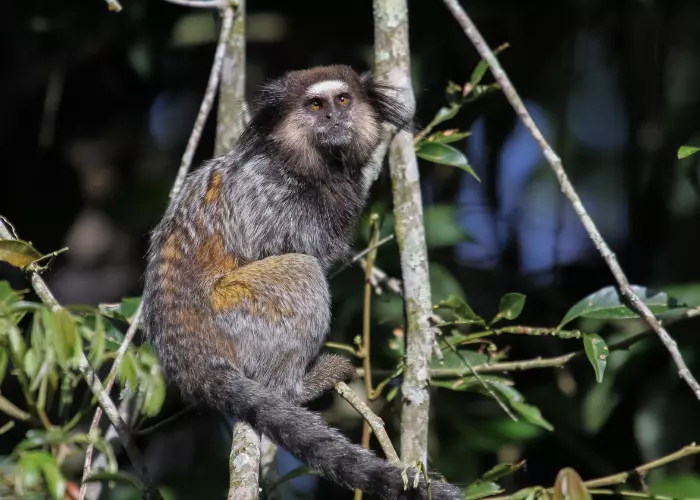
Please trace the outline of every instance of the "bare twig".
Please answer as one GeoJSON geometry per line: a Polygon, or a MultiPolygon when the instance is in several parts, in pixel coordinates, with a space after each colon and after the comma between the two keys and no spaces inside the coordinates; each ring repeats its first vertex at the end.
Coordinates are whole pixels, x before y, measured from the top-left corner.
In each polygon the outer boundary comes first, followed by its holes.
{"type": "Polygon", "coordinates": [[[229,7],[224,10],[221,30],[206,90],[187,145],[181,161],[179,170],[170,193],[170,200],[174,199],[180,191],[191,166],[195,151],[200,140],[205,125],[212,108],[221,76],[224,59],[234,20],[234,7],[229,7]]]}
{"type": "Polygon", "coordinates": [[[109,10],[113,12],[119,12],[122,10],[122,6],[118,0],[105,0],[107,4],[109,10]]]}
{"type": "Polygon", "coordinates": [[[594,244],[615,278],[622,294],[629,302],[632,307],[653,329],[666,347],[677,367],[679,376],[685,380],[698,399],[700,399],[700,386],[686,365],[673,338],[667,332],[645,303],[634,292],[614,253],[610,249],[587,212],[566,173],[560,159],[548,143],[536,125],[504,70],[479,31],[457,0],[443,0],[480,55],[489,65],[490,70],[517,114],[539,145],[559,181],[562,191],[566,195],[594,244]]]}
{"type": "MultiPolygon", "coordinates": [[[[97,376],[90,367],[85,355],[81,350],[78,368],[93,392],[98,398],[98,402],[116,429],[120,439],[131,461],[147,488],[148,498],[161,499],[160,493],[153,485],[147,473],[141,454],[134,444],[128,428],[120,416],[117,409],[97,376]]],[[[44,281],[37,273],[31,272],[31,281],[34,289],[41,300],[55,311],[62,309],[62,307],[53,295],[44,281]]],[[[13,235],[8,231],[3,222],[0,222],[0,239],[14,239],[13,235]]]]}
{"type": "MultiPolygon", "coordinates": [[[[365,388],[368,400],[372,401],[374,397],[374,391],[372,387],[371,362],[370,348],[371,342],[371,310],[372,286],[370,282],[378,245],[377,240],[379,233],[379,219],[378,215],[373,213],[370,217],[369,226],[369,239],[368,252],[366,260],[365,275],[365,284],[363,314],[363,332],[360,350],[363,362],[365,388]]],[[[368,420],[364,420],[361,443],[362,448],[369,448],[371,427],[368,420]]],[[[354,500],[361,500],[364,492],[360,489],[356,489],[354,495],[354,500]]]]}
{"type": "MultiPolygon", "coordinates": [[[[431,296],[420,187],[420,179],[412,134],[402,131],[393,136],[389,148],[389,160],[392,182],[395,219],[395,231],[400,252],[407,325],[406,346],[406,367],[402,384],[401,447],[402,460],[406,463],[427,463],[428,426],[429,420],[429,366],[434,343],[434,331],[429,320],[431,309],[431,296]]],[[[410,56],[408,32],[408,9],[406,0],[374,0],[375,40],[375,72],[389,83],[402,90],[401,96],[408,108],[415,109],[415,99],[411,85],[410,56]]]]}
{"type": "Polygon", "coordinates": [[[335,385],[336,392],[352,406],[369,424],[377,438],[384,453],[388,460],[393,463],[400,463],[400,460],[385,430],[383,420],[375,414],[372,411],[345,383],[341,382],[335,385]]]}
{"type": "Polygon", "coordinates": [[[225,8],[228,3],[226,0],[164,0],[170,3],[178,5],[197,8],[207,8],[218,9],[225,8]]]}

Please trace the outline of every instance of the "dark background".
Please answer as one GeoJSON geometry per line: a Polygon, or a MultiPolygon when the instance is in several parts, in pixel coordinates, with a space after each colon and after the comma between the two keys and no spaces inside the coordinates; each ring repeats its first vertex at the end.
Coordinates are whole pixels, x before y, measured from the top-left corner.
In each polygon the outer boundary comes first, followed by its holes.
{"type": "MultiPolygon", "coordinates": [[[[45,278],[61,302],[97,304],[139,294],[148,233],[163,211],[209,75],[220,19],[216,12],[181,7],[158,0],[123,0],[124,11],[111,14],[102,0],[5,1],[0,18],[0,145],[0,212],[14,224],[19,234],[45,253],[67,245],[71,251],[58,257],[45,278]]],[[[634,284],[658,287],[690,303],[700,301],[698,155],[679,162],[675,155],[681,144],[700,144],[700,5],[697,1],[611,0],[474,0],[462,2],[491,45],[511,44],[499,57],[534,117],[558,153],[588,209],[634,284]]],[[[458,143],[484,182],[480,184],[459,169],[421,162],[424,204],[435,218],[429,245],[434,302],[454,292],[463,295],[477,312],[492,317],[503,292],[521,292],[529,296],[520,324],[555,326],[571,304],[614,281],[567,203],[536,145],[499,92],[468,105],[448,126],[472,130],[472,136],[458,143]],[[449,241],[455,225],[461,226],[474,242],[449,241]],[[454,211],[457,223],[444,216],[443,208],[454,211]]],[[[512,422],[487,397],[439,390],[433,392],[432,461],[453,482],[467,483],[499,461],[529,460],[525,469],[503,483],[510,488],[553,483],[557,470],[571,465],[586,479],[625,470],[699,439],[700,404],[677,376],[662,344],[652,336],[630,351],[611,354],[605,384],[596,384],[590,365],[583,357],[561,369],[534,370],[513,375],[516,385],[556,428],[550,433],[523,422],[512,422]]],[[[373,33],[372,2],[248,0],[247,63],[249,97],[261,81],[287,70],[335,62],[371,69],[373,33]]],[[[215,498],[217,489],[226,488],[227,431],[215,415],[195,414],[140,442],[158,478],[169,482],[181,498],[215,498]]],[[[479,58],[441,1],[409,1],[413,74],[420,122],[427,123],[442,104],[447,81],[466,83],[479,58]]],[[[350,343],[361,330],[362,275],[360,268],[347,270],[334,279],[334,340],[350,343]]],[[[374,367],[391,369],[395,361],[385,347],[401,317],[400,301],[387,292],[374,300],[374,367]]],[[[700,497],[699,460],[690,458],[648,478],[654,492],[700,497]]],[[[511,336],[494,339],[500,347],[510,346],[509,360],[553,356],[581,348],[579,343],[552,338],[511,336]]],[[[699,322],[694,319],[671,328],[692,370],[700,375],[699,322]]],[[[328,396],[316,406],[358,441],[361,425],[328,396]]],[[[611,342],[644,327],[635,321],[616,324],[586,324],[611,342]]],[[[401,276],[395,242],[381,249],[377,264],[392,276],[401,276]]],[[[374,209],[391,210],[390,182],[386,171],[373,190],[374,209]]],[[[214,121],[210,119],[194,161],[198,162],[213,155],[214,121]]],[[[393,433],[399,420],[396,400],[381,413],[393,433]]],[[[24,287],[21,275],[3,266],[0,273],[24,287]]],[[[164,417],[179,408],[175,391],[163,410],[164,417]]],[[[358,250],[367,242],[366,225],[358,230],[358,250]]],[[[322,499],[333,490],[323,483],[322,499]]]]}

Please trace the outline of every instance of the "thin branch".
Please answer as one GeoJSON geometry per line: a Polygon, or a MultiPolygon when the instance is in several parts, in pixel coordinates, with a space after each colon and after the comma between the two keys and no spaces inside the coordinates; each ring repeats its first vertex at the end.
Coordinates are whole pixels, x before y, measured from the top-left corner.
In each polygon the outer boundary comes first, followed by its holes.
{"type": "Polygon", "coordinates": [[[482,58],[487,61],[491,72],[514,109],[539,145],[559,181],[562,191],[566,195],[594,244],[615,278],[622,294],[629,302],[632,307],[652,328],[666,347],[677,367],[679,376],[683,378],[700,401],[700,386],[686,365],[673,338],[667,332],[645,303],[634,292],[614,253],[610,249],[587,212],[566,173],[560,159],[548,143],[541,132],[537,127],[507,75],[477,28],[457,0],[443,0],[482,58]]]}
{"type": "Polygon", "coordinates": [[[388,460],[393,463],[400,463],[400,459],[393,446],[385,430],[383,420],[375,414],[372,411],[343,381],[335,385],[336,392],[354,408],[369,424],[377,438],[384,453],[388,460]]]}
{"type": "Polygon", "coordinates": [[[224,8],[228,5],[228,1],[214,0],[165,0],[166,2],[178,5],[197,8],[205,8],[220,9],[224,8]]]}
{"type": "Polygon", "coordinates": [[[170,193],[170,200],[174,199],[180,191],[191,166],[195,151],[199,143],[205,125],[212,108],[220,80],[226,48],[232,29],[234,16],[234,7],[229,7],[224,10],[221,30],[206,90],[181,162],[179,170],[170,193]]]}
{"type": "MultiPolygon", "coordinates": [[[[363,313],[363,330],[361,346],[359,350],[362,356],[364,372],[364,376],[365,390],[369,401],[372,401],[374,397],[374,391],[372,387],[371,362],[370,348],[371,344],[371,312],[372,286],[370,282],[377,251],[377,240],[379,233],[379,218],[377,214],[373,213],[370,217],[369,226],[369,246],[368,244],[365,272],[365,283],[363,313]]],[[[366,449],[369,448],[370,440],[370,433],[371,429],[368,421],[366,419],[363,423],[361,446],[366,449]]],[[[354,500],[361,500],[364,492],[360,489],[356,489],[354,493],[354,500]]]]}
{"type": "MultiPolygon", "coordinates": [[[[361,260],[364,264],[361,266],[366,269],[366,259],[363,258],[370,252],[376,249],[394,239],[394,233],[387,236],[377,241],[377,242],[358,253],[350,260],[344,264],[338,269],[328,276],[329,281],[339,274],[351,265],[361,260]]],[[[372,275],[373,277],[376,269],[374,267],[372,270],[372,275]]]]}
{"type": "Polygon", "coordinates": [[[109,10],[113,12],[119,12],[122,10],[122,6],[118,0],[105,0],[107,4],[109,10]]]}
{"type": "Polygon", "coordinates": [[[259,472],[261,455],[260,446],[260,435],[248,424],[242,421],[237,421],[233,428],[232,445],[229,461],[229,472],[230,480],[227,500],[256,500],[259,495],[259,472]]]}
{"type": "MultiPolygon", "coordinates": [[[[562,367],[574,358],[585,354],[585,350],[578,351],[555,357],[547,358],[538,357],[533,359],[517,361],[478,365],[473,367],[474,371],[480,373],[502,373],[506,372],[555,367],[562,367]]],[[[608,346],[610,352],[626,349],[652,334],[654,330],[650,328],[608,346]]],[[[462,377],[468,375],[469,369],[442,369],[438,368],[431,370],[431,376],[440,378],[447,377],[462,377]]],[[[663,324],[667,326],[682,320],[700,316],[700,306],[686,310],[682,315],[665,320],[663,324]]]]}
{"type": "MultiPolygon", "coordinates": [[[[148,475],[141,454],[133,442],[129,429],[119,415],[118,411],[96,374],[91,369],[85,355],[81,350],[78,367],[94,394],[98,396],[98,402],[116,429],[130,460],[147,488],[146,494],[150,498],[163,500],[161,496],[148,475]]],[[[63,308],[53,295],[44,281],[37,273],[31,272],[31,282],[35,291],[42,301],[56,311],[63,308]]],[[[7,230],[4,223],[0,222],[0,238],[7,239],[14,239],[13,235],[7,230]]]]}
{"type": "MultiPolygon", "coordinates": [[[[675,452],[627,471],[600,478],[584,481],[583,484],[589,489],[603,486],[618,485],[625,484],[631,476],[636,475],[642,479],[652,470],[669,464],[685,457],[697,454],[700,454],[700,446],[694,443],[692,443],[675,452]]],[[[624,492],[618,491],[613,494],[624,496],[633,496],[643,498],[662,498],[657,496],[652,497],[647,494],[641,494],[638,492],[624,492]]],[[[510,500],[516,496],[518,492],[510,495],[488,497],[488,500],[510,500]]],[[[551,495],[553,488],[546,489],[551,495]]],[[[598,492],[604,494],[608,492],[598,492]]]]}

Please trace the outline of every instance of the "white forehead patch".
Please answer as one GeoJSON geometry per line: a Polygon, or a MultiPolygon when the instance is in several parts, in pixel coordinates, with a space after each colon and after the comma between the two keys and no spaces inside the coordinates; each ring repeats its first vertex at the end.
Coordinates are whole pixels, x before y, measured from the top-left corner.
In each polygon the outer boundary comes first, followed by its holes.
{"type": "Polygon", "coordinates": [[[307,89],[306,94],[308,96],[312,96],[322,94],[327,94],[335,92],[346,92],[349,90],[346,82],[339,80],[325,80],[316,83],[312,85],[307,89]]]}

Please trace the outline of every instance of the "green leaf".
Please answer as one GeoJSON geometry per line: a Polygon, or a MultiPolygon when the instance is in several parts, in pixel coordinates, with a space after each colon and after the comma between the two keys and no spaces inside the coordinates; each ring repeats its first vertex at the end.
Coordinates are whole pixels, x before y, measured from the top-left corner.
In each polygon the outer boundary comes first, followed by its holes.
{"type": "Polygon", "coordinates": [[[597,383],[602,382],[605,369],[607,362],[607,358],[609,354],[609,350],[604,340],[598,334],[583,334],[583,341],[586,354],[595,371],[597,383]]]}
{"type": "Polygon", "coordinates": [[[445,144],[459,141],[471,135],[471,132],[467,131],[461,132],[457,129],[446,129],[448,130],[439,131],[432,134],[425,139],[425,141],[430,142],[445,144]]]}
{"type": "Polygon", "coordinates": [[[23,368],[30,381],[33,381],[37,375],[39,371],[42,361],[39,356],[40,356],[35,347],[30,347],[27,351],[24,357],[23,362],[23,368]]]}
{"type": "MultiPolygon", "coordinates": [[[[575,304],[565,315],[558,327],[560,328],[579,317],[614,320],[638,318],[638,314],[627,307],[621,300],[621,296],[615,287],[608,286],[589,295],[575,304]]],[[[665,313],[673,309],[686,307],[681,302],[661,291],[649,289],[644,287],[632,285],[633,290],[649,308],[655,314],[665,313]]]]}
{"type": "Polygon", "coordinates": [[[119,368],[118,377],[123,386],[127,384],[134,389],[137,385],[138,367],[134,352],[129,348],[125,353],[119,368]]]}
{"type": "Polygon", "coordinates": [[[130,324],[141,301],[141,297],[124,298],[121,303],[111,304],[100,304],[99,307],[100,312],[106,317],[114,319],[130,324]]]}
{"type": "Polygon", "coordinates": [[[442,324],[485,324],[484,320],[474,312],[468,304],[462,299],[453,295],[451,295],[446,299],[439,302],[435,308],[439,310],[443,309],[451,311],[453,318],[442,324]]]}
{"type": "Polygon", "coordinates": [[[449,107],[441,107],[438,111],[433,119],[427,127],[432,128],[447,120],[454,118],[460,110],[460,106],[456,105],[453,105],[449,107]]]}
{"type": "Polygon", "coordinates": [[[10,341],[10,346],[13,353],[19,360],[23,359],[26,352],[26,344],[22,335],[21,331],[16,327],[12,325],[8,332],[10,341]]]}
{"type": "Polygon", "coordinates": [[[86,482],[112,482],[130,484],[140,490],[144,490],[145,486],[138,476],[124,471],[107,472],[105,471],[98,471],[90,474],[86,480],[86,482]]]}
{"type": "Polygon", "coordinates": [[[518,293],[508,293],[501,298],[499,305],[499,311],[490,324],[492,324],[503,318],[510,320],[516,319],[522,313],[526,299],[525,295],[518,293]]]}
{"type": "Polygon", "coordinates": [[[24,488],[30,490],[34,488],[38,485],[40,473],[43,477],[53,500],[61,500],[65,497],[66,484],[66,480],[60,471],[54,459],[49,453],[42,451],[28,451],[21,455],[18,462],[18,467],[20,470],[20,480],[24,488]]]}
{"type": "Polygon", "coordinates": [[[6,374],[9,360],[9,353],[6,347],[0,344],[0,386],[3,381],[6,374]]]}
{"type": "Polygon", "coordinates": [[[161,372],[159,363],[155,354],[151,352],[147,345],[143,345],[140,350],[138,359],[142,365],[139,374],[140,381],[139,386],[139,393],[143,399],[143,413],[147,416],[154,416],[159,413],[165,398],[166,388],[166,384],[161,372]]]}
{"type": "Polygon", "coordinates": [[[88,358],[91,364],[95,369],[101,366],[104,357],[105,349],[105,321],[101,315],[94,315],[94,330],[91,338],[88,358]]]}
{"type": "Polygon", "coordinates": [[[700,151],[699,147],[690,146],[688,145],[684,145],[679,148],[677,153],[678,159],[683,159],[688,157],[694,154],[699,151],[700,151]]]}
{"type": "Polygon", "coordinates": [[[526,420],[531,423],[552,431],[554,428],[542,415],[540,411],[537,407],[530,405],[525,402],[524,398],[516,389],[511,386],[501,382],[489,382],[492,388],[505,397],[510,406],[526,420]]]}
{"type": "Polygon", "coordinates": [[[305,476],[306,475],[319,474],[319,471],[316,469],[304,466],[300,466],[287,473],[280,478],[269,488],[268,492],[272,491],[282,484],[291,480],[297,477],[305,476]]]}
{"type": "Polygon", "coordinates": [[[507,463],[502,463],[495,466],[491,469],[482,475],[481,480],[484,481],[496,481],[517,471],[521,469],[525,466],[526,462],[527,461],[523,460],[515,464],[507,463]]]}
{"type": "MultiPolygon", "coordinates": [[[[492,375],[480,375],[480,380],[473,376],[468,376],[452,379],[435,379],[431,380],[431,386],[444,388],[455,391],[475,391],[482,392],[484,382],[499,382],[504,383],[511,382],[507,379],[492,375]]],[[[468,368],[465,365],[464,369],[466,373],[470,373],[468,368]]]]}
{"type": "Polygon", "coordinates": [[[687,473],[685,474],[669,475],[650,482],[649,487],[649,491],[650,495],[667,496],[675,498],[696,498],[700,497],[700,475],[687,473]]]}
{"type": "Polygon", "coordinates": [[[20,240],[6,240],[0,240],[0,260],[4,261],[13,266],[23,269],[42,257],[42,254],[27,242],[20,240]]]}
{"type": "Polygon", "coordinates": [[[466,156],[459,150],[446,144],[422,141],[419,145],[416,155],[425,160],[440,164],[457,167],[467,172],[480,182],[480,178],[476,174],[468,163],[466,156]]]}
{"type": "Polygon", "coordinates": [[[591,496],[578,473],[574,469],[567,467],[558,472],[553,489],[553,500],[591,500],[591,496]]]}
{"type": "Polygon", "coordinates": [[[64,309],[60,309],[54,312],[54,345],[58,354],[60,351],[59,364],[64,368],[70,367],[73,368],[77,367],[80,353],[82,349],[81,339],[78,335],[76,324],[69,312],[64,309]]]}
{"type": "Polygon", "coordinates": [[[426,242],[429,248],[433,248],[449,246],[462,242],[472,242],[475,240],[468,235],[458,222],[457,217],[457,211],[454,205],[448,204],[427,205],[424,210],[424,226],[426,242]]]}
{"type": "Polygon", "coordinates": [[[467,487],[464,493],[465,500],[476,500],[498,494],[504,491],[498,484],[488,481],[476,481],[467,487]]]}
{"type": "Polygon", "coordinates": [[[431,369],[459,369],[463,368],[468,371],[469,369],[466,364],[467,362],[473,369],[473,367],[485,364],[488,362],[488,356],[472,350],[460,349],[456,351],[450,350],[443,353],[443,358],[441,362],[436,356],[431,357],[431,369]]]}

